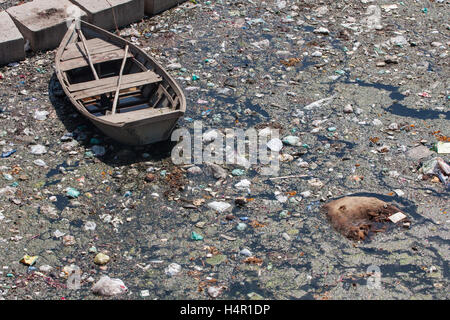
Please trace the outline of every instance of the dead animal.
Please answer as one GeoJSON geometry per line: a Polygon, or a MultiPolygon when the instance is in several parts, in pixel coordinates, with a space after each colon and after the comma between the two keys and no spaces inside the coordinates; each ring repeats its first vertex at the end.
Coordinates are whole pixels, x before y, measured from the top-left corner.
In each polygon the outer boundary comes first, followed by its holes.
{"type": "MultiPolygon", "coordinates": [[[[334,228],[349,239],[359,240],[363,240],[370,236],[374,233],[386,231],[388,224],[394,223],[388,218],[399,212],[403,213],[399,208],[373,197],[368,197],[348,196],[330,202],[324,205],[321,209],[327,216],[334,228]]],[[[406,217],[401,219],[404,223],[409,221],[406,217]]]]}

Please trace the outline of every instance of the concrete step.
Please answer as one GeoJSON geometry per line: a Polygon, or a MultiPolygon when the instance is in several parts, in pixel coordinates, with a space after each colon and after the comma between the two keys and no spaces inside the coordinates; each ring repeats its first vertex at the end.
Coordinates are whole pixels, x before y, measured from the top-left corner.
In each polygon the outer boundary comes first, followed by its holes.
{"type": "Polygon", "coordinates": [[[173,7],[186,1],[187,0],[145,0],[145,14],[149,16],[151,16],[159,13],[173,7]]]}
{"type": "Polygon", "coordinates": [[[78,6],[88,14],[88,22],[107,30],[116,30],[116,22],[118,28],[122,27],[141,20],[144,15],[144,0],[69,0],[74,4],[78,6]]]}
{"type": "Polygon", "coordinates": [[[144,16],[144,12],[148,15],[155,15],[187,0],[34,0],[23,4],[8,8],[5,12],[1,12],[0,27],[0,64],[19,60],[25,58],[24,43],[28,39],[32,51],[43,51],[57,48],[70,25],[71,17],[77,15],[83,20],[108,30],[114,30],[116,26],[120,28],[141,20],[144,16]]]}
{"type": "Polygon", "coordinates": [[[11,18],[4,10],[0,14],[0,66],[8,63],[17,61],[25,59],[25,52],[24,47],[25,41],[18,29],[11,18]]]}
{"type": "Polygon", "coordinates": [[[78,11],[82,20],[87,20],[87,14],[74,5],[68,0],[35,0],[30,2],[7,9],[8,14],[12,17],[17,27],[25,39],[29,40],[31,48],[35,51],[54,49],[58,47],[67,30],[68,26],[67,21],[74,12],[78,11]]]}

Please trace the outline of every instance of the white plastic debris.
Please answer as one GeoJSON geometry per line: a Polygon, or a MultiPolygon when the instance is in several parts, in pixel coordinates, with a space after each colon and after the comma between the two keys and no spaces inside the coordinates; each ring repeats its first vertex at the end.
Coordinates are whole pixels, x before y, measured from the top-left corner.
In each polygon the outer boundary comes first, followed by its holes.
{"type": "Polygon", "coordinates": [[[38,155],[45,154],[47,151],[46,147],[38,144],[39,145],[32,145],[30,148],[30,152],[33,154],[38,155]]]}
{"type": "Polygon", "coordinates": [[[213,287],[209,287],[207,291],[210,296],[214,298],[218,297],[220,295],[221,291],[222,291],[220,287],[211,286],[213,287]]]}
{"type": "Polygon", "coordinates": [[[50,113],[47,111],[45,111],[35,110],[33,118],[37,120],[42,121],[47,119],[47,115],[50,113]]]}
{"type": "Polygon", "coordinates": [[[239,182],[235,184],[235,187],[238,189],[244,189],[244,190],[250,187],[251,183],[249,180],[245,179],[244,179],[239,182]]]}
{"type": "Polygon", "coordinates": [[[89,231],[94,231],[96,228],[96,223],[91,221],[87,221],[84,226],[84,230],[89,231]]]}
{"type": "Polygon", "coordinates": [[[406,219],[406,215],[401,212],[398,212],[388,217],[388,219],[392,221],[394,223],[396,223],[404,219],[405,217],[406,219]]]}
{"type": "Polygon", "coordinates": [[[149,290],[141,290],[141,297],[146,297],[150,296],[150,294],[149,290]]]}
{"type": "Polygon", "coordinates": [[[335,96],[333,94],[333,96],[326,98],[321,99],[314,102],[304,107],[305,110],[311,110],[315,108],[328,105],[333,100],[335,96]]]}
{"type": "Polygon", "coordinates": [[[239,254],[249,257],[253,256],[252,252],[250,250],[246,249],[242,249],[239,253],[239,254]]]}
{"type": "Polygon", "coordinates": [[[108,276],[102,276],[100,279],[91,289],[93,293],[98,294],[104,296],[111,296],[121,294],[127,292],[127,288],[123,282],[122,280],[115,278],[111,278],[108,276]]]}
{"type": "Polygon", "coordinates": [[[54,237],[59,238],[65,235],[65,233],[60,231],[61,230],[57,230],[53,233],[54,237]]]}
{"type": "Polygon", "coordinates": [[[277,138],[273,138],[267,143],[267,147],[271,150],[277,152],[278,152],[283,148],[283,144],[281,140],[277,138]]]}
{"type": "Polygon", "coordinates": [[[283,138],[283,143],[293,146],[299,146],[301,145],[300,140],[300,138],[296,136],[287,136],[283,138]]]}
{"type": "Polygon", "coordinates": [[[45,167],[47,166],[46,162],[41,159],[37,159],[33,161],[34,164],[41,167],[45,167]]]}
{"type": "Polygon", "coordinates": [[[176,275],[181,272],[182,267],[178,264],[176,263],[172,263],[167,267],[165,269],[165,274],[172,276],[176,275]]]}
{"type": "Polygon", "coordinates": [[[210,203],[208,203],[208,207],[220,213],[224,212],[225,211],[231,207],[232,206],[228,203],[219,201],[214,201],[210,203]]]}
{"type": "Polygon", "coordinates": [[[450,142],[445,142],[439,141],[436,146],[438,154],[450,154],[450,142]]]}

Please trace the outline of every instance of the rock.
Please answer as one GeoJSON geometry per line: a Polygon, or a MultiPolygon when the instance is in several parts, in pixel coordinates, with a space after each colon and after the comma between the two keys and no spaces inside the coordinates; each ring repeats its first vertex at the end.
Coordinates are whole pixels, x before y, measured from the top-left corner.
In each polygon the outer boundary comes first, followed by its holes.
{"type": "Polygon", "coordinates": [[[100,279],[91,289],[93,293],[98,294],[104,296],[112,296],[122,294],[126,292],[128,290],[122,280],[115,278],[111,278],[108,276],[102,276],[100,279]]]}
{"type": "Polygon", "coordinates": [[[422,145],[411,149],[406,152],[406,156],[414,160],[419,160],[427,157],[433,154],[433,152],[429,150],[429,148],[425,146],[422,145]]]}
{"type": "Polygon", "coordinates": [[[214,202],[208,203],[208,207],[220,213],[222,213],[229,209],[232,206],[228,203],[219,201],[212,201],[214,202]]]}
{"type": "Polygon", "coordinates": [[[99,253],[95,256],[94,261],[94,263],[98,265],[104,265],[109,262],[110,258],[109,256],[103,253],[99,253]]]}

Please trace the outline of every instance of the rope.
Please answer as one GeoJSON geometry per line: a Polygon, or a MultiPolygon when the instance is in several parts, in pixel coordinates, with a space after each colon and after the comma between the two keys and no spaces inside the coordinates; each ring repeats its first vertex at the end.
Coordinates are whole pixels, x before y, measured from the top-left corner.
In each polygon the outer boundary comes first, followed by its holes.
{"type": "Polygon", "coordinates": [[[114,31],[118,34],[119,32],[117,23],[115,14],[114,9],[114,8],[108,0],[106,0],[109,5],[111,6],[112,10],[114,23],[116,28],[116,31],[114,31]]]}

